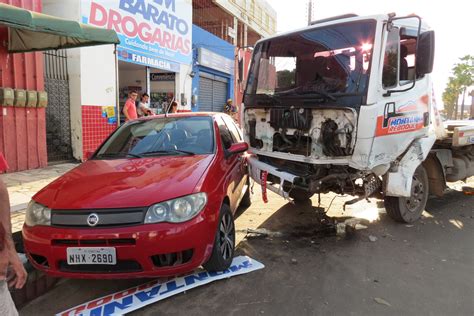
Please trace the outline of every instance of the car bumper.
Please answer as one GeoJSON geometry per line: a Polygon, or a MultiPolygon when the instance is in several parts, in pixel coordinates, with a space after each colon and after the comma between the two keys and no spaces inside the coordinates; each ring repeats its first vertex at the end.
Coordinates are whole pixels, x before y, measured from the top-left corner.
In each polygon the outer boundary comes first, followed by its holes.
{"type": "Polygon", "coordinates": [[[209,258],[213,245],[216,227],[215,221],[210,221],[199,216],[188,222],[179,224],[162,223],[115,228],[63,228],[43,226],[30,227],[25,225],[23,229],[23,239],[28,258],[34,267],[56,277],[109,279],[171,276],[191,271],[201,265],[209,258]],[[67,265],[67,247],[115,247],[117,265],[67,265]],[[170,258],[169,262],[162,260],[164,258],[170,258]]]}

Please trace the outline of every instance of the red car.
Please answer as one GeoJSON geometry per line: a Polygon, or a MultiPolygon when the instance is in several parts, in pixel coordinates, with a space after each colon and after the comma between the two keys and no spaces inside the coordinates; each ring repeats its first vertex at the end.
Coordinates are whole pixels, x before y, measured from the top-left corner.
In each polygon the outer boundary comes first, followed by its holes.
{"type": "Polygon", "coordinates": [[[29,204],[23,229],[24,246],[29,259],[34,266],[52,276],[76,278],[122,278],[170,276],[188,272],[202,265],[209,271],[224,270],[230,266],[233,257],[235,242],[234,214],[239,204],[250,206],[250,196],[245,152],[248,148],[238,127],[229,116],[219,113],[187,113],[141,119],[129,122],[116,130],[88,160],[39,191],[29,204]]]}

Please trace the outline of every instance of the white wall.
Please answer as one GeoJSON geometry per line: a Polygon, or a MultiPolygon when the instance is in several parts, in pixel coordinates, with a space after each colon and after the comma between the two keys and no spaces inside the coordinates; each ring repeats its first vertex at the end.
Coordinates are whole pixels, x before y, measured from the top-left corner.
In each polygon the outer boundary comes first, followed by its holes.
{"type": "Polygon", "coordinates": [[[97,46],[81,48],[81,85],[82,105],[107,106],[116,106],[116,84],[114,45],[100,45],[102,46],[97,46]]]}
{"type": "Polygon", "coordinates": [[[176,94],[175,92],[176,97],[179,101],[179,110],[191,110],[191,102],[192,78],[188,75],[191,73],[192,69],[191,65],[180,64],[180,73],[176,73],[176,80],[175,78],[176,86],[176,94]],[[186,105],[182,107],[181,93],[184,93],[186,98],[186,105]]]}

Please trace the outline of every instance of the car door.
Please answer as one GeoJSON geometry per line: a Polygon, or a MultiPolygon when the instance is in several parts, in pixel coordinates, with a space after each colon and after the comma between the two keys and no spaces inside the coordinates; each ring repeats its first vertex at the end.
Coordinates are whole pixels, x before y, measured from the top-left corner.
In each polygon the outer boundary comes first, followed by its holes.
{"type": "MultiPolygon", "coordinates": [[[[236,191],[238,195],[238,204],[245,193],[247,188],[248,178],[248,163],[246,159],[246,154],[244,153],[237,154],[240,165],[240,171],[238,175],[239,179],[238,185],[236,191]]],[[[242,132],[235,122],[231,117],[227,116],[222,116],[223,119],[230,132],[234,142],[239,143],[244,141],[242,132]]]]}
{"type": "MultiPolygon", "coordinates": [[[[239,188],[242,176],[242,158],[241,154],[237,154],[226,157],[223,161],[225,173],[225,182],[227,186],[227,194],[230,200],[230,206],[233,213],[237,208],[240,196],[239,188]]],[[[236,142],[233,137],[231,132],[225,123],[222,117],[220,116],[215,118],[218,125],[222,146],[225,152],[236,142]]]]}

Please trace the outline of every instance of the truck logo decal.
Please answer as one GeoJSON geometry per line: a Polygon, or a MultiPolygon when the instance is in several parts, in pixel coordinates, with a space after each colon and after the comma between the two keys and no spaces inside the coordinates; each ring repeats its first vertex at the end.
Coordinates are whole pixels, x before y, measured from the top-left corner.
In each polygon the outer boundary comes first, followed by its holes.
{"type": "Polygon", "coordinates": [[[377,117],[376,136],[382,136],[416,131],[429,125],[428,97],[426,95],[421,97],[418,101],[411,100],[401,105],[397,108],[395,102],[390,102],[385,105],[383,115],[377,117]]]}

